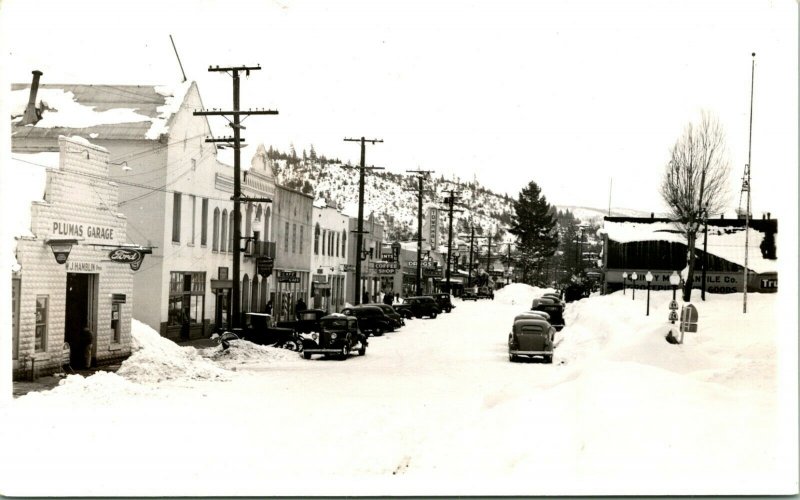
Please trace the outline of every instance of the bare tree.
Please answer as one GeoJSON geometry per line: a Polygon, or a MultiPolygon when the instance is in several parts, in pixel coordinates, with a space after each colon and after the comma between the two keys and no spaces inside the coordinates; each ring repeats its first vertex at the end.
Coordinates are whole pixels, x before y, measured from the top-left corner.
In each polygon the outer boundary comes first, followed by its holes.
{"type": "Polygon", "coordinates": [[[695,267],[695,244],[697,235],[705,215],[721,212],[728,202],[728,184],[730,168],[725,145],[725,134],[717,118],[704,110],[699,123],[690,123],[686,126],[682,135],[671,148],[670,154],[671,158],[661,185],[661,194],[670,209],[671,216],[686,237],[688,249],[687,255],[688,273],[683,292],[683,301],[690,301],[695,267]]]}

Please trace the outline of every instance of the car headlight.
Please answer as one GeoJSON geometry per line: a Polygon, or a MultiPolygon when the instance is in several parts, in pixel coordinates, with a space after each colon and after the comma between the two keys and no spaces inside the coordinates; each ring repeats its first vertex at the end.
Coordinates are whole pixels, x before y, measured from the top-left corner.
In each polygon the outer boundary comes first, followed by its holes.
{"type": "Polygon", "coordinates": [[[335,340],[337,338],[337,334],[335,333],[331,333],[331,337],[330,335],[331,340],[335,340]]]}
{"type": "Polygon", "coordinates": [[[318,338],[318,334],[316,333],[312,333],[311,338],[312,336],[312,340],[316,341],[318,338]]]}

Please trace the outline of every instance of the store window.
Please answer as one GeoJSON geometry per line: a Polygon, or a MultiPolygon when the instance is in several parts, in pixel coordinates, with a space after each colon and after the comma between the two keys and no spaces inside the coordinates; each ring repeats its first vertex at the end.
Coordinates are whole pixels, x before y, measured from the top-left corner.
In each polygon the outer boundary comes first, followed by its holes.
{"type": "Polygon", "coordinates": [[[48,327],[48,319],[49,313],[48,309],[49,301],[49,296],[43,295],[36,297],[36,304],[35,317],[36,321],[35,326],[35,352],[45,352],[46,350],[48,327]]]}
{"type": "Polygon", "coordinates": [[[206,272],[170,272],[170,293],[168,309],[168,326],[180,326],[185,323],[191,324],[202,324],[204,316],[206,272]]]}

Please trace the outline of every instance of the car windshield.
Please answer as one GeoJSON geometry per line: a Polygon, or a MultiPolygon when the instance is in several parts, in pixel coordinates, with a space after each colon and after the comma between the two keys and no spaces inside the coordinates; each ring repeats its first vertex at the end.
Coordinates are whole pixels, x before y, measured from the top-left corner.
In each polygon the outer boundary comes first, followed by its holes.
{"type": "Polygon", "coordinates": [[[325,320],[320,325],[325,329],[343,329],[347,327],[347,320],[343,318],[339,319],[335,319],[325,320]]]}

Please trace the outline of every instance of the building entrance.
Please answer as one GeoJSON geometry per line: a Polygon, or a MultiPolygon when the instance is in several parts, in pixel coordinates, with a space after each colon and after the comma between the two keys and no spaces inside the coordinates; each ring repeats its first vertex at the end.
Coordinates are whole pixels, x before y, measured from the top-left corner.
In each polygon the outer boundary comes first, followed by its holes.
{"type": "MultiPolygon", "coordinates": [[[[84,328],[89,328],[95,338],[94,315],[96,304],[96,295],[95,288],[96,274],[72,273],[67,273],[64,334],[65,341],[70,345],[70,363],[72,367],[79,368],[87,367],[87,361],[85,355],[85,350],[88,339],[82,339],[81,334],[84,328]]],[[[93,337],[91,351],[89,356],[92,361],[95,356],[95,342],[93,337]]]]}

